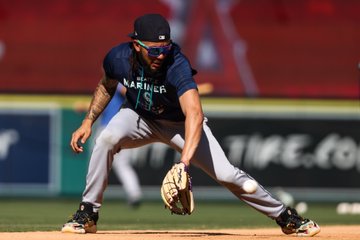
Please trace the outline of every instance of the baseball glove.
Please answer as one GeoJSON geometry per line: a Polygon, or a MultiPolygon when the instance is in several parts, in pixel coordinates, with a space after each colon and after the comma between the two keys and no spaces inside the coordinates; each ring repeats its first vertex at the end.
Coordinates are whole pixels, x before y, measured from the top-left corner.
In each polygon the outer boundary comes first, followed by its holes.
{"type": "Polygon", "coordinates": [[[172,214],[177,214],[182,215],[191,214],[194,209],[194,200],[193,196],[192,189],[191,179],[188,173],[188,169],[184,163],[177,163],[168,171],[163,180],[161,188],[161,195],[163,200],[165,204],[165,208],[168,208],[172,214]]]}

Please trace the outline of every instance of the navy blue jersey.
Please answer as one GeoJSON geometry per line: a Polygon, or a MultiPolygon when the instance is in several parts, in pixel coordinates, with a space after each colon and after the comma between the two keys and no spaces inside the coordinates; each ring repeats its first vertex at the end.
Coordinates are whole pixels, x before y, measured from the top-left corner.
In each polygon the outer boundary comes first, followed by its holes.
{"type": "Polygon", "coordinates": [[[194,71],[186,57],[181,53],[178,45],[173,43],[172,51],[167,55],[167,59],[164,63],[164,65],[158,75],[147,73],[141,65],[133,70],[130,64],[130,60],[132,53],[132,43],[128,42],[119,45],[111,49],[104,59],[103,66],[105,73],[109,78],[117,80],[127,88],[126,99],[124,106],[132,109],[145,118],[158,119],[164,119],[174,121],[183,121],[185,117],[182,112],[179,101],[179,97],[188,90],[197,88],[196,84],[193,78],[194,71]]]}

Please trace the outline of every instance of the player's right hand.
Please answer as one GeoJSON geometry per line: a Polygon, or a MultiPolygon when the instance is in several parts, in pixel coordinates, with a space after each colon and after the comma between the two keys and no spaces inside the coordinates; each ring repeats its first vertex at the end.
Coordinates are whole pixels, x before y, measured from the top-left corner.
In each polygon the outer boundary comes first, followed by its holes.
{"type": "Polygon", "coordinates": [[[84,151],[83,145],[91,135],[91,122],[84,120],[81,126],[72,134],[72,138],[70,144],[70,145],[72,149],[75,153],[80,153],[84,151]]]}

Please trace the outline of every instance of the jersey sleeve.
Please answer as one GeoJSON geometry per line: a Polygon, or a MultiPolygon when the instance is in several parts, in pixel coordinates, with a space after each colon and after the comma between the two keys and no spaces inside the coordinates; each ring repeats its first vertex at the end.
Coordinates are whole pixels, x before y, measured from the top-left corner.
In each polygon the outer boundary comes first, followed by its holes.
{"type": "Polygon", "coordinates": [[[114,79],[115,78],[114,73],[114,59],[112,51],[111,51],[107,53],[103,61],[103,68],[105,72],[106,76],[112,79],[114,79]]]}
{"type": "Polygon", "coordinates": [[[179,97],[187,91],[191,89],[197,89],[197,86],[193,77],[193,76],[196,71],[194,72],[194,69],[192,69],[188,60],[183,56],[182,56],[172,68],[169,72],[169,76],[168,76],[170,81],[175,87],[176,88],[178,97],[179,97]]]}

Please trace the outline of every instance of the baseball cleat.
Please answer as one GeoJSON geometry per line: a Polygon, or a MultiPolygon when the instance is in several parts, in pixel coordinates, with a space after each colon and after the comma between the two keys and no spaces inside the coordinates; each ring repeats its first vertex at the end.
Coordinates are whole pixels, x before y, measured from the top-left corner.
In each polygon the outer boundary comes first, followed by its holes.
{"type": "Polygon", "coordinates": [[[93,212],[93,206],[89,203],[82,202],[80,205],[79,209],[72,217],[68,222],[64,224],[61,230],[62,233],[76,233],[80,234],[91,233],[96,233],[97,229],[96,225],[98,218],[98,213],[93,212]]]}
{"type": "Polygon", "coordinates": [[[285,210],[276,220],[277,224],[281,227],[283,233],[288,234],[296,234],[297,236],[308,237],[314,236],[320,232],[320,226],[312,220],[303,218],[304,217],[299,216],[295,209],[289,208],[289,207],[285,209],[285,210]]]}

